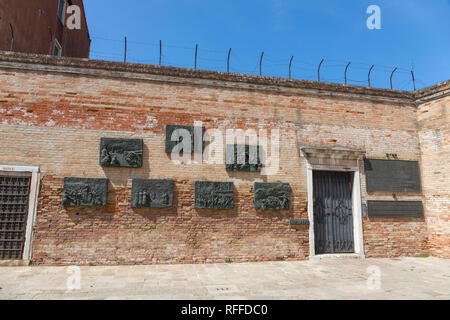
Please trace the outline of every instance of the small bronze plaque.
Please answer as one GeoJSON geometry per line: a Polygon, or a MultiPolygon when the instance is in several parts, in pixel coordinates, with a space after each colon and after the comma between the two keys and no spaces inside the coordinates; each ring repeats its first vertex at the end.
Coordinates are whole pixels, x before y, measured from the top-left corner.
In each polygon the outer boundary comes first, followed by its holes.
{"type": "Polygon", "coordinates": [[[423,205],[421,201],[376,201],[368,200],[368,216],[371,217],[423,217],[423,205]]]}
{"type": "Polygon", "coordinates": [[[202,209],[232,209],[234,206],[234,186],[233,182],[221,182],[199,181],[195,181],[195,208],[202,209]]]}
{"type": "Polygon", "coordinates": [[[131,206],[135,208],[144,207],[161,208],[165,208],[172,207],[173,203],[173,180],[157,180],[137,179],[133,179],[132,184],[132,197],[131,206]]]}
{"type": "Polygon", "coordinates": [[[254,203],[255,209],[260,210],[288,210],[290,206],[290,185],[286,183],[261,183],[255,182],[254,187],[254,203]]]}
{"type": "Polygon", "coordinates": [[[365,165],[366,183],[367,191],[386,191],[409,192],[421,192],[420,173],[419,164],[417,161],[385,160],[365,159],[365,165]]]}
{"type": "Polygon", "coordinates": [[[179,125],[166,125],[166,140],[165,149],[166,153],[171,153],[176,145],[181,144],[184,138],[189,138],[190,140],[191,153],[202,153],[204,149],[204,143],[203,139],[206,131],[204,127],[199,127],[179,125]],[[196,146],[195,142],[195,138],[197,138],[202,142],[197,144],[196,146]]]}
{"type": "Polygon", "coordinates": [[[143,139],[130,139],[108,138],[101,138],[100,149],[100,165],[106,167],[123,167],[138,168],[142,167],[143,147],[143,139]]]}
{"type": "Polygon", "coordinates": [[[63,206],[106,206],[107,202],[108,183],[108,179],[102,178],[86,178],[64,177],[63,197],[62,202],[63,206]]]}
{"type": "Polygon", "coordinates": [[[235,171],[260,172],[262,168],[260,153],[260,146],[238,145],[227,145],[226,150],[226,171],[235,171]]]}
{"type": "Polygon", "coordinates": [[[309,220],[303,219],[291,219],[290,221],[290,225],[309,225],[309,220]]]}

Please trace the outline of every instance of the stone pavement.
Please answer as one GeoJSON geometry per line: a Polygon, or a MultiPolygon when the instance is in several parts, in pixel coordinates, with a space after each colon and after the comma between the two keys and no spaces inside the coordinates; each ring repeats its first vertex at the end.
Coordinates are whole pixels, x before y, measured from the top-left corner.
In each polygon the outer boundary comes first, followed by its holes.
{"type": "Polygon", "coordinates": [[[76,268],[64,267],[0,267],[0,299],[189,299],[270,299],[450,299],[450,260],[434,258],[424,258],[372,259],[329,259],[288,262],[273,262],[185,265],[118,266],[111,267],[97,266],[76,268]]]}

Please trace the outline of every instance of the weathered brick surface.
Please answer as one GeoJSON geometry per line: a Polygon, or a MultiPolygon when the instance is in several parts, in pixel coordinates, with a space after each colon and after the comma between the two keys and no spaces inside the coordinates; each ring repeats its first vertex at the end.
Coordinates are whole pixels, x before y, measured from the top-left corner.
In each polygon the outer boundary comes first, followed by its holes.
{"type": "MultiPolygon", "coordinates": [[[[39,166],[43,173],[33,245],[33,261],[42,264],[67,264],[180,263],[293,259],[305,259],[309,253],[308,226],[289,227],[289,219],[307,219],[306,160],[300,156],[299,144],[323,147],[338,146],[363,150],[372,158],[386,158],[386,153],[396,153],[400,159],[426,161],[421,153],[416,107],[413,95],[403,92],[306,82],[192,71],[181,69],[153,67],[42,57],[6,54],[0,57],[0,149],[0,164],[39,166]],[[265,176],[255,173],[226,172],[225,165],[209,164],[174,164],[165,152],[165,124],[193,125],[194,120],[203,121],[205,128],[234,129],[280,129],[280,171],[274,176],[265,176]],[[108,205],[103,208],[64,208],[61,204],[63,176],[104,177],[109,179],[108,205]],[[142,138],[144,142],[143,168],[101,168],[98,163],[100,137],[142,138]],[[170,209],[132,209],[131,204],[131,178],[174,179],[174,207],[170,209]],[[231,210],[194,210],[194,180],[233,181],[235,185],[235,208],[231,210]],[[255,181],[290,183],[292,191],[290,211],[286,212],[256,212],[253,207],[253,185],[255,181]]],[[[363,219],[365,255],[370,256],[414,255],[429,252],[428,233],[424,218],[363,219]]],[[[363,203],[368,199],[392,200],[392,193],[366,193],[363,167],[360,163],[362,198],[363,203]]],[[[448,229],[439,232],[447,241],[433,240],[433,253],[448,252],[448,229]]],[[[398,200],[420,200],[422,195],[412,194],[397,194],[398,200]]],[[[438,207],[433,214],[440,217],[445,214],[438,207]]],[[[429,208],[434,202],[426,205],[427,220],[429,208]]],[[[427,180],[424,176],[424,191],[427,187],[427,180]]]]}
{"type": "Polygon", "coordinates": [[[301,259],[307,255],[308,247],[307,229],[297,231],[289,227],[286,220],[293,212],[283,214],[271,212],[257,215],[249,204],[252,203],[252,190],[241,186],[237,196],[235,209],[222,212],[215,210],[197,210],[193,208],[193,187],[191,181],[183,180],[175,180],[175,189],[174,208],[166,209],[132,209],[130,203],[131,180],[127,185],[110,187],[107,207],[100,209],[65,208],[61,206],[62,178],[47,176],[43,179],[38,220],[34,242],[35,247],[33,261],[48,264],[95,263],[99,264],[223,262],[229,258],[235,261],[247,261],[301,259]]]}
{"type": "MultiPolygon", "coordinates": [[[[421,149],[421,170],[423,185],[423,190],[424,204],[426,215],[427,226],[431,252],[436,255],[449,258],[450,254],[450,167],[449,163],[450,155],[450,116],[449,112],[450,102],[450,98],[447,92],[447,96],[440,95],[431,100],[426,100],[418,106],[418,111],[419,133],[421,149]]],[[[450,85],[448,85],[440,91],[449,90],[450,85]]]]}
{"type": "Polygon", "coordinates": [[[363,219],[363,228],[366,257],[393,257],[406,255],[413,256],[429,253],[427,231],[422,218],[402,218],[398,217],[392,218],[388,217],[380,218],[363,219]]]}

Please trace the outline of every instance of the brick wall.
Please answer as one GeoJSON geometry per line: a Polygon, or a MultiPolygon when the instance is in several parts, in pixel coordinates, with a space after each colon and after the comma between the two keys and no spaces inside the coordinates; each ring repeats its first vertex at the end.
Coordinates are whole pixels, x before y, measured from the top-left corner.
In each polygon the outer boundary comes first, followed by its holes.
{"type": "Polygon", "coordinates": [[[90,47],[90,39],[83,2],[82,0],[71,0],[72,4],[80,7],[81,11],[81,29],[70,30],[67,26],[66,22],[69,15],[66,14],[66,21],[63,25],[58,16],[58,12],[59,0],[42,0],[38,1],[28,0],[16,1],[18,0],[2,0],[0,6],[0,50],[9,50],[17,52],[44,54],[53,54],[56,39],[62,47],[62,55],[69,57],[89,57],[90,47]]]}
{"type": "MultiPolygon", "coordinates": [[[[307,219],[306,160],[300,156],[299,144],[321,147],[342,147],[364,150],[369,158],[386,158],[386,153],[396,153],[401,160],[426,160],[420,151],[417,115],[418,110],[410,94],[396,91],[258,77],[115,63],[6,54],[0,56],[0,147],[0,164],[39,166],[43,174],[33,244],[33,261],[39,264],[72,264],[177,263],[243,261],[305,259],[309,254],[309,232],[307,226],[290,227],[289,219],[307,219]],[[206,128],[235,129],[280,128],[280,169],[276,175],[265,176],[255,173],[230,173],[225,170],[225,165],[209,164],[174,165],[165,152],[165,124],[193,125],[194,120],[202,121],[206,128]],[[60,205],[64,176],[105,177],[109,179],[108,205],[103,208],[66,208],[60,205]],[[101,137],[143,138],[144,142],[143,168],[138,169],[99,167],[99,145],[101,137]],[[174,207],[170,209],[132,209],[130,203],[132,178],[174,179],[174,207]],[[199,210],[194,207],[194,180],[233,181],[235,186],[235,205],[233,210],[199,210]],[[253,206],[253,182],[289,182],[292,190],[290,211],[256,212],[253,206]]],[[[427,229],[424,218],[363,218],[365,256],[392,256],[429,253],[427,229]]],[[[365,177],[361,163],[362,203],[368,199],[392,200],[392,194],[368,194],[365,190],[365,177]]],[[[399,200],[421,200],[421,194],[397,194],[399,200]]],[[[434,238],[432,244],[446,243],[434,238]]],[[[434,214],[439,216],[443,213],[437,208],[434,214]]],[[[423,177],[425,189],[428,180],[423,177]]]]}
{"type": "Polygon", "coordinates": [[[450,89],[450,85],[448,84],[439,88],[440,93],[430,99],[424,99],[421,103],[418,108],[419,135],[421,148],[421,169],[423,185],[423,193],[430,247],[432,254],[448,258],[450,257],[450,178],[449,174],[450,170],[449,160],[450,158],[450,116],[449,112],[450,100],[448,93],[450,89]]]}

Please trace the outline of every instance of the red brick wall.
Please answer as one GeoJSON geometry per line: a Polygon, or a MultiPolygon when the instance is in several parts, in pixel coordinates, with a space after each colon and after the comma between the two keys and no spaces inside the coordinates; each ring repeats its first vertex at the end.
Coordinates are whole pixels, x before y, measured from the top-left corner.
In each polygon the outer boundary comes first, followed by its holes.
{"type": "Polygon", "coordinates": [[[90,38],[88,29],[82,0],[73,0],[72,4],[80,6],[81,12],[81,30],[69,30],[65,24],[64,27],[58,16],[58,0],[2,0],[0,3],[0,50],[51,55],[53,54],[54,43],[54,39],[57,39],[63,50],[61,55],[69,57],[89,58],[90,48],[90,38]],[[11,25],[14,32],[14,41],[12,41],[11,25]]]}
{"type": "MultiPolygon", "coordinates": [[[[308,226],[289,227],[289,219],[307,219],[306,162],[298,150],[300,143],[320,147],[338,146],[364,150],[370,158],[386,158],[385,153],[396,153],[402,160],[420,160],[419,135],[417,129],[417,109],[409,95],[401,92],[294,81],[283,86],[274,79],[179,70],[180,76],[174,74],[178,69],[151,67],[145,72],[136,72],[134,65],[110,64],[73,60],[23,57],[14,62],[14,69],[3,67],[1,63],[14,60],[11,56],[0,58],[0,145],[0,164],[40,166],[43,173],[33,245],[33,261],[40,264],[88,264],[215,262],[290,259],[305,259],[309,253],[308,226]],[[166,124],[181,124],[192,125],[194,120],[202,121],[206,128],[280,129],[280,171],[274,176],[264,176],[254,173],[228,173],[224,165],[200,164],[174,165],[164,150],[166,124]],[[60,204],[64,176],[105,177],[109,179],[108,205],[104,208],[65,208],[60,204]],[[142,138],[144,142],[144,161],[141,169],[101,168],[98,163],[100,137],[142,138]],[[175,179],[174,207],[170,209],[131,209],[131,178],[175,179]],[[198,210],[194,208],[194,180],[233,181],[235,186],[235,206],[233,210],[198,210]],[[291,209],[287,212],[256,212],[253,207],[253,185],[254,181],[283,182],[291,184],[291,209]]],[[[426,220],[417,218],[373,219],[363,218],[365,256],[417,255],[428,252],[426,220]]],[[[392,199],[391,194],[366,194],[362,164],[362,201],[369,199],[392,199]]],[[[397,194],[399,199],[416,200],[422,197],[417,194],[397,194]]]]}
{"type": "MultiPolygon", "coordinates": [[[[418,108],[419,132],[421,148],[421,171],[422,175],[424,203],[431,253],[438,256],[450,258],[450,166],[449,162],[450,156],[450,116],[449,112],[450,102],[450,96],[443,96],[421,103],[418,108]]],[[[447,86],[440,90],[449,92],[450,87],[447,83],[447,86]]]]}
{"type": "Polygon", "coordinates": [[[364,242],[366,257],[385,257],[408,256],[415,256],[429,253],[427,230],[422,218],[382,217],[363,219],[363,224],[364,242]]]}
{"type": "MultiPolygon", "coordinates": [[[[308,238],[307,227],[297,231],[289,227],[287,220],[293,214],[293,210],[287,213],[270,212],[262,214],[256,214],[253,209],[253,197],[252,188],[239,186],[239,190],[235,198],[235,209],[222,212],[218,210],[197,210],[193,208],[193,200],[194,188],[191,180],[175,180],[174,207],[169,209],[131,209],[130,204],[130,181],[124,186],[110,186],[108,197],[108,206],[103,209],[88,209],[70,208],[66,209],[61,206],[62,178],[46,176],[43,180],[39,209],[38,224],[34,241],[34,250],[33,261],[37,263],[54,264],[88,263],[105,264],[154,263],[180,263],[225,262],[227,258],[233,261],[251,261],[297,259],[306,258],[308,250],[308,238]]],[[[294,208],[298,208],[298,200],[294,199],[294,208]]]]}

